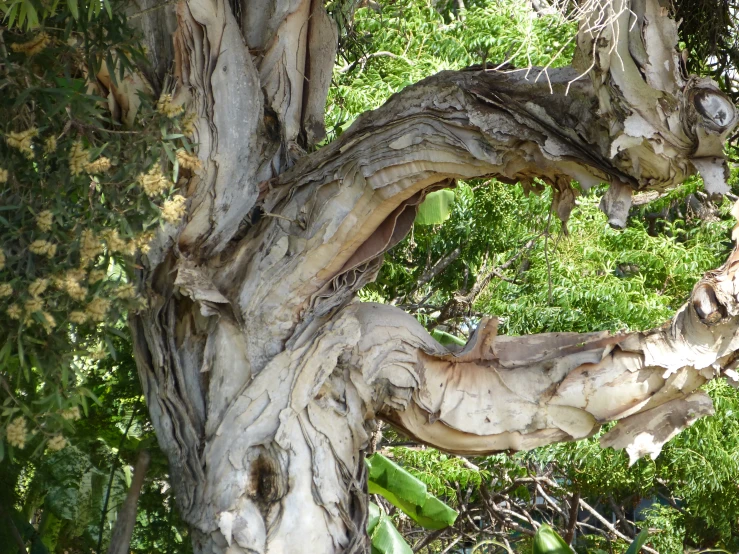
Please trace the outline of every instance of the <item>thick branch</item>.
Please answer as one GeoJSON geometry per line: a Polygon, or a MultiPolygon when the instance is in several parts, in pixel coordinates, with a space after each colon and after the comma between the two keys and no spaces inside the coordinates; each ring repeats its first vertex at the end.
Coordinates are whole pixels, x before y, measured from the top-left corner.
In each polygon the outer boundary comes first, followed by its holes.
{"type": "Polygon", "coordinates": [[[413,318],[390,306],[375,304],[354,305],[346,309],[361,322],[362,338],[356,348],[359,364],[386,387],[385,405],[378,406],[382,417],[419,441],[459,454],[477,454],[505,450],[523,450],[557,441],[580,439],[591,435],[605,422],[619,419],[619,424],[600,439],[602,445],[626,449],[632,462],[646,454],[656,457],[664,443],[699,417],[713,412],[710,399],[697,387],[735,364],[739,347],[739,308],[734,295],[739,288],[739,253],[736,249],[723,268],[709,273],[694,289],[690,302],[681,308],[669,325],[650,332],[611,336],[606,333],[557,333],[517,337],[496,336],[497,322],[493,318],[482,321],[464,351],[452,355],[435,342],[413,318]]]}
{"type": "MultiPolygon", "coordinates": [[[[532,183],[536,176],[552,184],[557,192],[557,212],[566,218],[575,201],[570,182],[577,179],[585,188],[606,179],[622,189],[662,189],[677,184],[694,171],[692,155],[701,142],[672,128],[663,132],[655,128],[647,138],[643,128],[615,127],[593,100],[596,90],[584,80],[568,85],[578,74],[570,68],[550,72],[551,94],[548,84],[528,82],[521,76],[480,71],[444,72],[403,91],[381,108],[359,118],[341,140],[303,159],[272,184],[262,200],[262,211],[280,216],[262,219],[217,267],[208,269],[217,290],[240,290],[229,300],[242,320],[253,322],[255,332],[265,331],[258,341],[274,342],[275,352],[286,340],[295,340],[307,328],[346,303],[362,285],[374,278],[384,251],[396,244],[409,230],[417,206],[428,191],[447,186],[455,179],[491,175],[507,182],[532,183]],[[626,137],[638,137],[639,147],[614,151],[612,146],[626,137]]],[[[710,84],[694,82],[679,94],[694,97],[701,94],[721,96],[710,84]]],[[[685,109],[677,99],[672,117],[686,117],[696,111],[691,103],[685,109]]],[[[727,131],[737,118],[733,110],[722,132],[727,131]]],[[[695,117],[688,129],[697,138],[695,117]]],[[[655,106],[639,105],[638,110],[655,110],[655,106]]],[[[624,99],[611,98],[612,109],[624,99]]],[[[715,160],[724,160],[717,149],[715,160]]],[[[254,362],[260,367],[266,360],[254,362]]]]}

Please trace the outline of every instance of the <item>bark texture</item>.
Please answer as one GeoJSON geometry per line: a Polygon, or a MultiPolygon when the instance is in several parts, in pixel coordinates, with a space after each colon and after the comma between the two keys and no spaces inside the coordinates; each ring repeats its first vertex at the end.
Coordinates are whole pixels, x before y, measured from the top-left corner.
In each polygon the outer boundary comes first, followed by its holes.
{"type": "MultiPolygon", "coordinates": [[[[363,460],[372,420],[380,416],[421,441],[462,455],[517,449],[590,436],[605,421],[620,420],[602,444],[626,449],[632,458],[657,454],[662,444],[697,417],[711,412],[710,400],[696,389],[706,380],[734,367],[738,347],[737,254],[696,286],[691,299],[663,329],[615,337],[602,333],[498,337],[494,318],[483,321],[467,347],[456,355],[445,350],[410,316],[393,306],[355,303],[355,292],[375,277],[384,253],[405,236],[425,195],[460,179],[485,176],[532,185],[537,176],[556,187],[556,211],[565,221],[574,205],[573,178],[585,188],[605,180],[612,185],[602,204],[614,226],[623,226],[634,190],[664,190],[700,170],[711,193],[726,188],[722,143],[737,121],[736,110],[712,82],[682,75],[676,53],[676,26],[658,0],[615,1],[609,6],[618,24],[591,33],[592,22],[583,23],[574,67],[551,71],[539,80],[475,69],[437,74],[392,97],[386,105],[359,118],[339,141],[306,155],[323,134],[323,110],[336,48],[336,29],[318,0],[184,0],[173,7],[177,25],[173,40],[177,98],[197,114],[197,140],[204,168],[182,185],[190,204],[186,222],[165,229],[143,263],[140,279],[149,306],[131,318],[140,376],[161,446],[168,455],[180,510],[193,529],[197,553],[273,553],[306,551],[326,553],[366,552],[366,473],[363,460]]],[[[164,41],[151,39],[157,55],[166,56],[164,41]]]]}

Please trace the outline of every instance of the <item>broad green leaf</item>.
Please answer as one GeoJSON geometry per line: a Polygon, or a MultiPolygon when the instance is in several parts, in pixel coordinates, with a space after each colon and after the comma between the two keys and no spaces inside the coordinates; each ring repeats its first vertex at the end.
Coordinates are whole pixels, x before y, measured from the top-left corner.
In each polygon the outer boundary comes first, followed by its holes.
{"type": "Polygon", "coordinates": [[[412,554],[412,550],[395,527],[387,516],[381,515],[373,531],[370,536],[373,554],[412,554]]]}
{"type": "Polygon", "coordinates": [[[421,225],[434,225],[441,224],[449,218],[455,199],[455,195],[454,191],[445,189],[429,193],[419,207],[418,212],[416,216],[415,223],[421,225]]]}
{"type": "Polygon", "coordinates": [[[375,454],[366,460],[369,469],[368,488],[370,493],[381,495],[394,505],[400,509],[420,525],[429,529],[441,529],[453,524],[457,516],[457,512],[432,495],[427,492],[426,485],[408,472],[387,458],[379,454],[375,454]]]}
{"type": "Polygon", "coordinates": [[[443,345],[454,344],[463,346],[466,345],[466,341],[449,333],[442,331],[434,329],[431,334],[434,339],[443,345]]]}
{"type": "Polygon", "coordinates": [[[534,554],[571,554],[572,551],[562,538],[547,524],[543,524],[538,530],[534,538],[532,552],[534,554]]]}
{"type": "Polygon", "coordinates": [[[637,554],[646,542],[649,536],[648,528],[644,528],[636,537],[627,550],[624,554],[637,554]]]}
{"type": "MultiPolygon", "coordinates": [[[[370,535],[375,527],[379,521],[382,514],[380,508],[373,502],[369,502],[369,510],[367,527],[367,531],[370,535]]],[[[2,444],[0,440],[0,445],[2,444]]]]}
{"type": "Polygon", "coordinates": [[[365,459],[370,471],[368,478],[371,486],[378,487],[388,491],[398,498],[416,505],[424,505],[428,493],[425,484],[408,472],[381,454],[376,453],[365,459]]]}

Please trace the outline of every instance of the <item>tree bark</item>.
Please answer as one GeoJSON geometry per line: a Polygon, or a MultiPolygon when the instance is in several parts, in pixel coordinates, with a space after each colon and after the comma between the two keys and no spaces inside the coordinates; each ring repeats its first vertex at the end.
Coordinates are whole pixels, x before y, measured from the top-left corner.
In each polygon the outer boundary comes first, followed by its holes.
{"type": "MultiPolygon", "coordinates": [[[[597,28],[597,18],[582,25],[574,67],[549,71],[538,80],[477,69],[440,73],[394,95],[383,107],[361,116],[339,140],[306,156],[323,135],[323,110],[336,49],[336,29],[318,0],[186,0],[157,18],[177,17],[173,45],[177,98],[197,115],[196,141],[204,168],[180,186],[188,198],[188,218],[179,226],[166,226],[143,261],[139,278],[148,306],[130,319],[141,381],[161,447],[168,456],[179,508],[192,530],[196,553],[276,553],[309,550],[316,553],[366,552],[366,473],[363,460],[372,420],[379,416],[418,440],[452,452],[481,454],[591,436],[604,421],[620,420],[602,443],[626,449],[632,458],[657,454],[665,441],[712,407],[697,386],[735,364],[737,320],[736,250],[725,266],[707,275],[669,325],[650,332],[613,336],[602,333],[497,337],[495,319],[484,319],[467,348],[457,355],[447,352],[410,316],[395,307],[354,302],[356,292],[375,277],[385,252],[405,236],[426,193],[463,179],[486,176],[533,186],[537,176],[556,188],[556,213],[565,220],[574,205],[573,178],[585,188],[606,180],[612,187],[603,204],[614,225],[622,224],[634,190],[665,190],[700,170],[710,193],[725,190],[722,143],[738,119],[734,108],[712,82],[679,74],[675,24],[656,0],[615,1],[605,8],[614,23],[597,28]]],[[[152,37],[153,56],[166,57],[168,45],[158,37],[152,37]]],[[[156,32],[144,13],[141,27],[156,32]]]]}
{"type": "Polygon", "coordinates": [[[144,450],[139,453],[136,463],[131,484],[124,501],[118,513],[115,524],[113,529],[107,554],[128,554],[130,551],[130,543],[136,521],[137,507],[138,501],[148,468],[151,459],[148,451],[144,450]]]}

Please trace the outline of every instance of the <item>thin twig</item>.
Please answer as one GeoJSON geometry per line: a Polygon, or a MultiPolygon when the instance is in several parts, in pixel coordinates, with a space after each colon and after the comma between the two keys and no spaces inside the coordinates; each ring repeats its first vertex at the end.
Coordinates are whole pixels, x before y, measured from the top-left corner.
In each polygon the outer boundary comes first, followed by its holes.
{"type": "MultiPolygon", "coordinates": [[[[97,553],[102,554],[102,548],[103,534],[105,525],[105,521],[107,517],[107,510],[111,492],[113,481],[118,460],[118,456],[116,456],[112,463],[110,475],[102,512],[100,526],[97,548],[97,553]]],[[[118,453],[121,451],[128,433],[132,425],[134,418],[138,411],[138,405],[132,412],[123,434],[119,442],[118,453]]]]}
{"type": "Polygon", "coordinates": [[[414,553],[418,552],[430,544],[446,532],[451,527],[445,527],[447,528],[440,529],[428,534],[419,541],[412,549],[414,553]]]}
{"type": "MultiPolygon", "coordinates": [[[[615,535],[623,540],[631,543],[632,539],[619,531],[606,519],[584,500],[580,499],[579,501],[580,505],[592,514],[595,518],[615,535]]],[[[659,554],[659,552],[647,546],[642,546],[642,549],[650,554],[659,554]]]]}
{"type": "Polygon", "coordinates": [[[570,508],[568,516],[568,526],[564,538],[566,543],[571,545],[575,537],[575,533],[579,509],[580,492],[578,491],[573,494],[570,503],[570,508]]]}
{"type": "Polygon", "coordinates": [[[551,306],[552,302],[552,287],[551,270],[551,266],[548,253],[548,243],[550,227],[554,202],[550,206],[545,233],[544,249],[545,259],[547,267],[548,285],[548,305],[551,306]]]}

